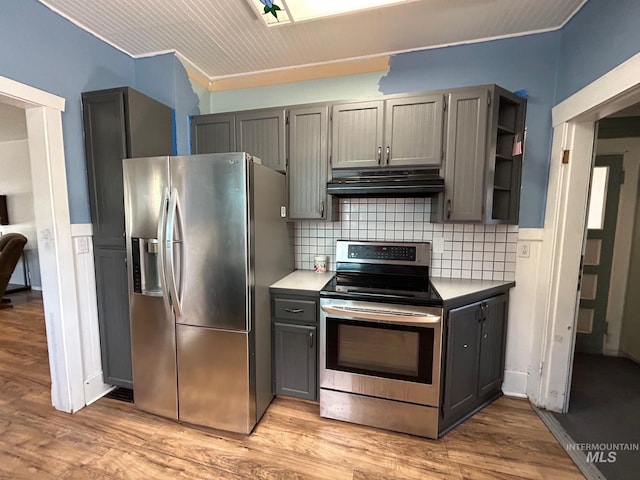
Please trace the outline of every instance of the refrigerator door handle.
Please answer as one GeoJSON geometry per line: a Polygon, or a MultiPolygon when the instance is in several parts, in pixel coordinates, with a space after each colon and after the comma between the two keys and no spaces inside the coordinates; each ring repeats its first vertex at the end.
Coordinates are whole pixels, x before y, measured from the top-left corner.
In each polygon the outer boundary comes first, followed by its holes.
{"type": "Polygon", "coordinates": [[[157,230],[157,239],[160,246],[158,254],[159,266],[160,285],[164,304],[167,312],[171,311],[169,300],[169,294],[167,286],[165,267],[166,261],[166,249],[163,247],[165,244],[164,232],[166,231],[167,212],[169,201],[169,189],[165,188],[163,192],[157,230]]]}
{"type": "MultiPolygon", "coordinates": [[[[174,255],[174,244],[179,243],[182,249],[182,243],[174,241],[174,236],[177,218],[181,221],[180,209],[177,189],[173,188],[170,195],[167,222],[166,221],[165,240],[166,261],[167,278],[169,286],[169,290],[173,306],[176,316],[181,316],[182,310],[182,290],[179,291],[177,286],[174,255]]],[[[183,268],[184,259],[182,257],[179,265],[183,268]]]]}

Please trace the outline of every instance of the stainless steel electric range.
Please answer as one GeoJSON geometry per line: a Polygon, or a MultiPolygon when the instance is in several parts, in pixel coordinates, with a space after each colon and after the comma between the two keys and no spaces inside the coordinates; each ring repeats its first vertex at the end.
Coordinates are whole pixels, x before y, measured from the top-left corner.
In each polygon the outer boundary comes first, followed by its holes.
{"type": "Polygon", "coordinates": [[[321,416],[437,439],[440,389],[443,302],[429,281],[430,243],[411,243],[338,241],[336,251],[336,276],[320,293],[320,410],[321,416]]]}

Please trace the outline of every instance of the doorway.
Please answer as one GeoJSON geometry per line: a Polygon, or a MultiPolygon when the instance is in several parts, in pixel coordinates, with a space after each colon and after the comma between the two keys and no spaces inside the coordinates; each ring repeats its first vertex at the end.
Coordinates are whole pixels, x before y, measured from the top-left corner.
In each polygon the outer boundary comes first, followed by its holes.
{"type": "Polygon", "coordinates": [[[64,109],[64,99],[5,77],[0,77],[0,103],[25,110],[33,196],[35,224],[39,250],[39,258],[51,379],[51,400],[54,408],[67,412],[75,412],[85,405],[83,389],[82,357],[74,265],[63,143],[61,113],[64,109]]]}
{"type": "MultiPolygon", "coordinates": [[[[640,244],[634,240],[639,233],[638,187],[640,160],[640,115],[640,108],[633,106],[598,122],[598,136],[594,148],[596,156],[592,170],[579,305],[577,319],[577,330],[568,408],[566,413],[555,413],[554,417],[569,437],[568,444],[638,445],[640,441],[640,418],[636,413],[640,405],[640,363],[636,362],[633,347],[640,342],[640,333],[634,330],[640,319],[634,309],[637,295],[635,277],[640,277],[640,244]]],[[[619,450],[614,448],[584,457],[608,478],[632,478],[632,472],[640,471],[640,455],[638,451],[619,450]]]]}

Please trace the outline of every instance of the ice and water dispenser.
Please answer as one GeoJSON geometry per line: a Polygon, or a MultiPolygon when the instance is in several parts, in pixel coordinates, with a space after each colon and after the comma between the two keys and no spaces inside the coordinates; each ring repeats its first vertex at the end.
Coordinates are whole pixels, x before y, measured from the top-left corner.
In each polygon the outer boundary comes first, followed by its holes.
{"type": "Polygon", "coordinates": [[[159,255],[159,243],[157,239],[132,237],[132,261],[133,289],[135,293],[153,296],[162,296],[162,290],[160,280],[161,271],[159,255]]]}

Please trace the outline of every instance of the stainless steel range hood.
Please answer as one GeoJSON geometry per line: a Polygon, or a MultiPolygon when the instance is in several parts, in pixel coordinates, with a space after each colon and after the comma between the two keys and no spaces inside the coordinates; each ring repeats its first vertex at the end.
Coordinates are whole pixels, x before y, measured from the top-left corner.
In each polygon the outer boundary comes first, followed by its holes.
{"type": "Polygon", "coordinates": [[[387,197],[422,197],[431,196],[444,191],[444,180],[439,174],[438,168],[430,170],[402,171],[362,171],[358,172],[350,171],[333,171],[334,178],[327,183],[327,193],[332,195],[346,197],[380,196],[387,197]]]}

